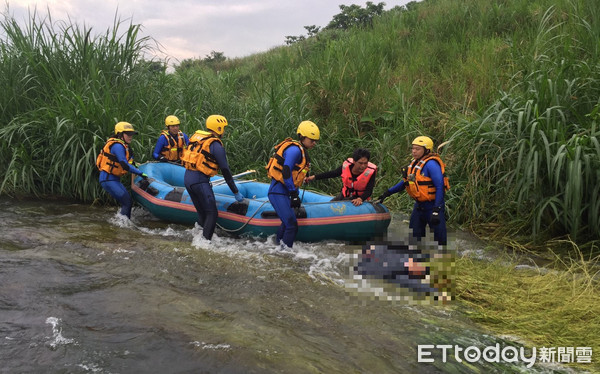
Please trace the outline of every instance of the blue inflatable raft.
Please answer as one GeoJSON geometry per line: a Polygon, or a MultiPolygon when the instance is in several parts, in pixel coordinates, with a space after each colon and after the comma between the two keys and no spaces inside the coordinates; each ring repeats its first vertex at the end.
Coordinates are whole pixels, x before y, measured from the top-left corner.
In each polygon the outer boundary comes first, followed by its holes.
{"type": "MultiPolygon", "coordinates": [[[[384,205],[367,202],[357,207],[349,201],[331,201],[332,196],[314,192],[301,190],[302,206],[296,212],[299,228],[296,240],[307,242],[331,240],[364,241],[382,237],[386,234],[391,218],[390,212],[384,205]]],[[[243,203],[236,202],[231,192],[221,176],[216,176],[211,179],[219,212],[217,224],[223,229],[231,233],[265,237],[276,234],[277,230],[281,223],[267,197],[269,184],[237,179],[236,184],[240,192],[246,199],[243,203]]],[[[140,165],[139,169],[148,175],[149,179],[145,180],[138,176],[132,178],[132,191],[134,199],[159,219],[166,221],[193,225],[197,220],[198,216],[184,185],[185,168],[179,165],[164,163],[151,162],[140,165]]]]}

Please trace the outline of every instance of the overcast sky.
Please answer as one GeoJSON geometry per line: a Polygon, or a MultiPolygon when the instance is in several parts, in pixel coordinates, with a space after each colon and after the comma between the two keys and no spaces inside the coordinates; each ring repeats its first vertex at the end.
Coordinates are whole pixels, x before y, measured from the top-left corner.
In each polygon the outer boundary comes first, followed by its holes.
{"type": "MultiPolygon", "coordinates": [[[[54,20],[66,20],[70,16],[71,22],[90,27],[97,33],[103,33],[112,25],[116,14],[122,20],[130,20],[135,24],[142,24],[142,36],[149,36],[159,42],[164,53],[169,56],[171,65],[188,58],[204,58],[212,51],[223,52],[226,57],[243,57],[254,53],[266,51],[274,47],[285,44],[286,36],[307,35],[304,26],[311,25],[322,27],[327,25],[334,15],[340,13],[339,4],[349,5],[354,4],[365,7],[367,1],[324,0],[66,0],[7,0],[10,12],[18,21],[27,17],[28,9],[37,9],[38,13],[45,14],[48,7],[54,20]]],[[[398,5],[403,5],[412,0],[386,0],[385,5],[386,10],[398,5]]],[[[382,1],[372,1],[376,4],[382,1]]]]}

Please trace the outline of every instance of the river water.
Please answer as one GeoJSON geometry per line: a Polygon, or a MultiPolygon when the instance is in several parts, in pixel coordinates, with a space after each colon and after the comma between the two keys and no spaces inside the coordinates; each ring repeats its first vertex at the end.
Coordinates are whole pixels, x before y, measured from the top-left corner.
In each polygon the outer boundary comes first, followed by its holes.
{"type": "MultiPolygon", "coordinates": [[[[563,372],[560,368],[534,365],[528,369],[526,362],[457,361],[450,353],[444,360],[442,350],[431,350],[431,363],[418,362],[418,345],[504,346],[510,343],[488,333],[468,320],[461,305],[455,302],[445,306],[408,305],[386,301],[376,293],[357,296],[348,290],[349,270],[353,254],[362,247],[339,242],[297,243],[292,253],[281,254],[269,239],[234,238],[219,230],[211,243],[202,238],[201,229],[160,222],[139,207],[134,208],[132,222],[122,219],[113,207],[100,207],[61,201],[19,201],[2,197],[0,207],[0,373],[398,373],[563,372]]],[[[406,224],[396,215],[390,232],[406,224]]],[[[458,239],[457,247],[473,247],[474,243],[458,239]]]]}

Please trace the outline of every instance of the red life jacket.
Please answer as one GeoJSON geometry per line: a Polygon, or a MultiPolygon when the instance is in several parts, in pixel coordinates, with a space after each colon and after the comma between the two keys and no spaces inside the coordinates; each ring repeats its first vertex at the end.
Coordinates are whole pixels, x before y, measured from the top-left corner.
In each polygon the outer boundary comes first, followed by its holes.
{"type": "Polygon", "coordinates": [[[343,185],[342,190],[342,195],[345,197],[362,197],[370,180],[375,174],[377,166],[369,161],[367,168],[354,180],[351,172],[351,168],[355,161],[351,158],[347,158],[342,165],[342,172],[341,176],[343,185]]]}

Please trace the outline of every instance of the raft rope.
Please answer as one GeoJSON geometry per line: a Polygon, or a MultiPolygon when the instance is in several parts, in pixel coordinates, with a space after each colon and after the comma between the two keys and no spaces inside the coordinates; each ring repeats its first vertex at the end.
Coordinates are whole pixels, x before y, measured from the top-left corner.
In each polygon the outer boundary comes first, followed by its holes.
{"type": "Polygon", "coordinates": [[[242,229],[249,224],[249,223],[256,215],[265,204],[269,202],[269,200],[266,200],[259,206],[253,214],[253,215],[249,217],[247,221],[238,228],[236,229],[227,229],[217,223],[217,226],[221,229],[227,232],[232,233],[236,232],[242,229]]]}
{"type": "MultiPolygon", "coordinates": [[[[248,225],[249,223],[256,215],[260,210],[269,200],[266,200],[261,204],[253,214],[253,215],[248,218],[244,224],[238,228],[236,229],[227,229],[217,223],[217,227],[227,232],[232,233],[239,231],[248,225]]],[[[307,189],[303,188],[301,200],[303,200],[304,194],[305,190],[307,189]]],[[[241,182],[245,182],[247,181],[243,181],[241,182]]],[[[254,170],[251,171],[255,172],[254,170]]],[[[318,204],[320,203],[315,203],[318,204]]]]}
{"type": "MultiPolygon", "coordinates": [[[[227,232],[232,233],[239,231],[248,225],[249,223],[266,203],[270,203],[268,199],[261,204],[253,214],[253,215],[248,218],[245,223],[241,224],[243,225],[236,229],[227,229],[222,226],[218,223],[217,222],[217,227],[227,232]]],[[[325,202],[321,202],[309,203],[307,204],[314,205],[318,205],[331,204],[331,201],[327,201],[325,202]]],[[[375,203],[369,201],[364,203],[369,203],[373,204],[375,203]]]]}
{"type": "MultiPolygon", "coordinates": [[[[268,198],[267,200],[263,202],[249,218],[239,228],[235,229],[227,229],[222,226],[217,222],[217,227],[225,231],[230,233],[234,233],[241,230],[248,225],[251,220],[252,220],[265,204],[269,202],[268,198]]],[[[327,202],[322,202],[310,203],[311,205],[315,205],[330,204],[332,201],[325,201],[327,202]]],[[[301,201],[303,201],[304,193],[306,192],[306,188],[302,188],[302,194],[301,201]]],[[[244,181],[240,181],[237,183],[251,182],[256,180],[246,180],[244,181]]],[[[250,170],[245,173],[251,172],[257,172],[254,170],[250,170]]],[[[220,180],[215,183],[223,182],[220,180]]],[[[367,201],[373,204],[374,202],[367,201]]]]}

